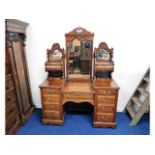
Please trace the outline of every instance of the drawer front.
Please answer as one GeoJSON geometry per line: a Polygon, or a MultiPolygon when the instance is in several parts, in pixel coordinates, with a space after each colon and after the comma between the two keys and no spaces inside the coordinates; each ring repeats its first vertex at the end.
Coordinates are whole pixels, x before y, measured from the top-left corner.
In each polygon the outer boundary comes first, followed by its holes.
{"type": "Polygon", "coordinates": [[[97,113],[97,117],[96,115],[97,119],[97,121],[106,122],[114,122],[114,114],[101,114],[97,113]]]}
{"type": "Polygon", "coordinates": [[[43,108],[45,109],[43,110],[48,110],[59,111],[60,110],[60,106],[58,101],[57,103],[53,104],[49,103],[44,103],[43,108]]]}
{"type": "Polygon", "coordinates": [[[97,106],[97,112],[104,113],[111,113],[115,112],[115,106],[113,106],[105,105],[107,106],[99,104],[97,106]]]}
{"type": "Polygon", "coordinates": [[[60,112],[53,111],[49,110],[44,110],[43,112],[44,118],[49,119],[51,119],[56,120],[61,118],[60,113],[60,112]]]}
{"type": "Polygon", "coordinates": [[[52,94],[54,95],[43,95],[43,101],[45,102],[49,102],[60,101],[61,97],[61,96],[57,94],[52,94]]]}
{"type": "Polygon", "coordinates": [[[6,103],[10,103],[11,101],[15,100],[16,96],[15,95],[15,90],[14,89],[12,90],[8,90],[6,93],[6,103]]]}
{"type": "Polygon", "coordinates": [[[81,94],[83,93],[65,93],[64,95],[64,99],[93,99],[93,94],[89,94],[85,93],[81,94]]]}
{"type": "Polygon", "coordinates": [[[99,90],[98,89],[98,93],[106,96],[116,95],[117,90],[111,89],[107,89],[101,90],[103,89],[99,90]]]}
{"type": "Polygon", "coordinates": [[[116,100],[116,98],[114,97],[106,97],[101,95],[97,95],[97,100],[98,104],[115,104],[116,100]]]}
{"type": "Polygon", "coordinates": [[[17,110],[16,100],[13,101],[6,105],[6,118],[7,118],[13,113],[17,110]]]}
{"type": "Polygon", "coordinates": [[[19,125],[20,121],[18,112],[16,112],[13,114],[12,115],[8,120],[7,118],[6,125],[6,132],[10,132],[8,131],[10,130],[15,126],[19,125]]]}
{"type": "Polygon", "coordinates": [[[60,90],[56,89],[50,89],[46,88],[48,89],[42,89],[42,92],[45,96],[47,94],[48,95],[52,95],[54,93],[60,93],[60,90]]]}

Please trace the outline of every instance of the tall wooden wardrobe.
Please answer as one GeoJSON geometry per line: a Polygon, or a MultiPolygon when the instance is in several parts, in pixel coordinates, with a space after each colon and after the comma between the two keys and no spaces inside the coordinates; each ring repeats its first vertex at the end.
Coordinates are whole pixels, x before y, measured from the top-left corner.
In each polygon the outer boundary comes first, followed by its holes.
{"type": "Polygon", "coordinates": [[[24,125],[31,115],[34,109],[34,105],[32,99],[30,87],[28,71],[27,66],[25,44],[26,35],[25,34],[26,27],[28,26],[28,23],[23,22],[18,20],[10,19],[6,19],[5,24],[6,37],[5,60],[6,69],[5,73],[6,83],[6,103],[5,107],[6,107],[5,111],[6,121],[5,130],[5,134],[15,134],[18,129],[21,125],[24,125]]]}

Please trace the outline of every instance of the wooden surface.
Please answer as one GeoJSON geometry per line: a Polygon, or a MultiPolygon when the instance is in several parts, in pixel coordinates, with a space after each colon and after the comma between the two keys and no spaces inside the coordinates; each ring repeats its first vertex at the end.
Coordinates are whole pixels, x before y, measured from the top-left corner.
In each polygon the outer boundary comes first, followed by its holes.
{"type": "Polygon", "coordinates": [[[20,125],[24,124],[28,119],[31,115],[34,108],[34,105],[32,101],[31,92],[29,82],[29,78],[27,64],[25,52],[26,52],[25,47],[25,38],[26,40],[25,33],[25,29],[28,24],[24,22],[22,22],[18,20],[6,20],[6,100],[6,134],[14,134],[20,125]],[[12,86],[12,88],[9,87],[12,86]],[[9,69],[8,67],[9,64],[9,69]],[[8,89],[10,88],[11,90],[8,89]]]}
{"type": "Polygon", "coordinates": [[[98,79],[100,80],[93,81],[93,85],[94,89],[100,89],[104,88],[115,89],[119,89],[119,88],[117,84],[114,80],[106,79],[98,79]]]}
{"type": "Polygon", "coordinates": [[[116,126],[116,120],[115,122],[116,116],[117,105],[118,93],[119,88],[118,86],[114,80],[109,80],[101,79],[99,80],[93,81],[93,85],[95,92],[95,102],[94,113],[94,117],[93,126],[96,127],[110,127],[115,128],[116,126]]]}
{"type": "Polygon", "coordinates": [[[63,95],[63,98],[62,103],[65,104],[65,103],[70,101],[73,102],[77,103],[88,102],[93,105],[94,105],[94,92],[92,84],[88,79],[88,81],[84,80],[80,80],[78,81],[70,80],[72,81],[67,81],[64,86],[63,93],[62,91],[63,95]]]}
{"type": "Polygon", "coordinates": [[[94,109],[93,114],[94,118],[93,121],[93,126],[96,127],[113,127],[113,129],[116,125],[115,118],[117,105],[118,91],[119,88],[115,82],[116,81],[110,80],[97,80],[93,82],[89,80],[76,80],[74,79],[65,81],[61,79],[52,79],[51,81],[47,80],[46,80],[40,85],[41,91],[42,104],[43,112],[43,123],[48,124],[57,124],[62,125],[64,122],[64,114],[63,105],[68,102],[70,101],[75,103],[76,104],[82,104],[83,102],[87,102],[93,105],[94,109]]]}
{"type": "Polygon", "coordinates": [[[19,20],[13,19],[6,19],[5,23],[6,21],[6,31],[13,32],[21,33],[25,33],[25,30],[26,28],[29,24],[25,22],[19,20]]]}
{"type": "MultiPolygon", "coordinates": [[[[55,79],[49,78],[43,82],[40,86],[42,105],[42,109],[43,116],[42,120],[44,124],[57,124],[62,125],[64,122],[64,104],[71,102],[77,104],[77,105],[86,102],[93,107],[93,126],[96,127],[112,127],[112,128],[116,127],[116,120],[115,122],[117,105],[118,92],[119,88],[114,80],[112,80],[111,73],[113,72],[114,64],[112,60],[113,54],[113,49],[110,49],[105,42],[101,42],[98,48],[95,48],[95,54],[93,54],[93,40],[94,34],[81,27],[77,27],[70,32],[65,34],[66,44],[66,65],[63,71],[67,70],[66,71],[65,78],[59,79],[55,79]],[[90,56],[86,55],[86,50],[81,48],[82,53],[81,66],[78,60],[79,58],[79,53],[72,53],[75,52],[75,48],[72,52],[73,40],[89,41],[90,45],[90,56]],[[109,55],[109,59],[96,60],[97,52],[103,48],[109,55]],[[92,68],[92,60],[94,63],[94,68],[92,68]],[[94,72],[93,78],[92,76],[92,72],[94,72]],[[85,72],[87,74],[81,74],[85,72]]],[[[76,49],[79,49],[80,46],[78,42],[78,46],[76,43],[76,49]]],[[[55,68],[56,64],[53,64],[51,68],[55,68]]]]}
{"type": "Polygon", "coordinates": [[[64,88],[63,93],[72,92],[72,93],[76,92],[85,93],[94,93],[93,88],[92,82],[88,81],[84,81],[80,80],[82,81],[70,81],[66,82],[64,88]]]}
{"type": "Polygon", "coordinates": [[[58,77],[58,79],[54,78],[49,79],[51,80],[45,80],[40,86],[40,88],[54,88],[59,89],[57,88],[62,88],[63,84],[64,84],[64,80],[63,79],[59,79],[58,77]]]}

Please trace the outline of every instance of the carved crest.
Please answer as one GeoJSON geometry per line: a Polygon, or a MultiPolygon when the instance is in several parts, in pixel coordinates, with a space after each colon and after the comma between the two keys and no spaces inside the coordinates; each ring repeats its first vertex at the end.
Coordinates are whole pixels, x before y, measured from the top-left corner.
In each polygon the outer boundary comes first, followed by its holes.
{"type": "Polygon", "coordinates": [[[81,27],[78,27],[74,29],[68,33],[65,34],[66,37],[78,35],[85,36],[94,36],[94,33],[92,33],[81,27]]]}

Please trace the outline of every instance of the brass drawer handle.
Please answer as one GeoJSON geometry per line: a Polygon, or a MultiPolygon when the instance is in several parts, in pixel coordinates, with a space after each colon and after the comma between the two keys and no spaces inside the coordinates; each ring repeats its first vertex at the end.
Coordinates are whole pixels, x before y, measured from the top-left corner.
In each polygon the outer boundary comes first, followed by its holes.
{"type": "Polygon", "coordinates": [[[57,107],[55,105],[51,105],[50,109],[55,109],[57,107]]]}
{"type": "Polygon", "coordinates": [[[112,93],[109,91],[105,91],[106,96],[107,95],[110,95],[112,93]]]}
{"type": "Polygon", "coordinates": [[[104,116],[101,118],[105,121],[108,120],[108,117],[104,116]]]}
{"type": "Polygon", "coordinates": [[[107,102],[111,102],[109,101],[111,100],[107,99],[102,100],[107,103],[107,102]]]}
{"type": "Polygon", "coordinates": [[[102,110],[105,110],[107,108],[103,107],[102,110]]]}
{"type": "Polygon", "coordinates": [[[46,97],[45,100],[52,101],[54,101],[54,97],[46,97]]]}

